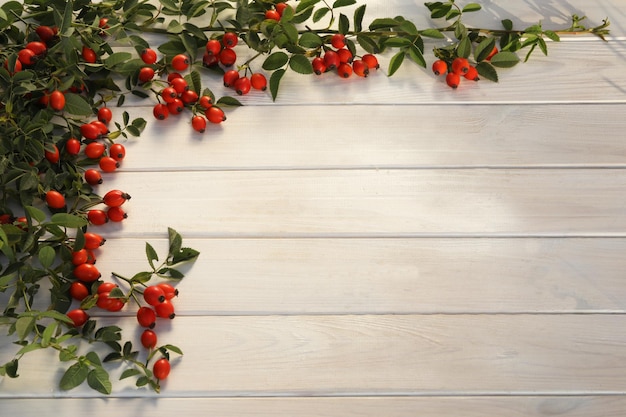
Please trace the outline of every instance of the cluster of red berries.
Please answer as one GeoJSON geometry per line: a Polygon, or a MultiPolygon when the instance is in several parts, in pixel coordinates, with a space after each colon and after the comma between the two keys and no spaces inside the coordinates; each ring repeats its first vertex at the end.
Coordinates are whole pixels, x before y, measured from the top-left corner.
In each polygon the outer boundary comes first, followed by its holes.
{"type": "MultiPolygon", "coordinates": [[[[432,65],[432,70],[435,75],[440,76],[446,74],[445,80],[447,85],[455,90],[460,85],[461,77],[473,81],[479,81],[479,75],[476,67],[470,64],[469,60],[463,57],[455,57],[451,62],[441,59],[436,60],[432,65]]],[[[497,46],[493,49],[486,59],[488,62],[498,51],[497,46]]]]}
{"type": "Polygon", "coordinates": [[[254,73],[249,77],[246,75],[241,76],[238,70],[231,69],[225,72],[223,78],[224,86],[235,90],[238,95],[244,95],[249,93],[252,87],[256,90],[265,91],[267,88],[267,79],[262,73],[254,73]]]}
{"type": "MultiPolygon", "coordinates": [[[[211,97],[207,95],[199,96],[198,92],[191,89],[186,79],[182,76],[181,71],[185,71],[189,67],[190,61],[186,54],[176,54],[169,63],[174,71],[169,73],[167,77],[167,85],[159,91],[157,97],[159,101],[153,108],[153,116],[158,120],[165,120],[171,115],[179,115],[187,108],[192,110],[192,117],[191,122],[193,129],[201,133],[205,131],[207,126],[207,121],[214,124],[218,124],[226,120],[225,112],[219,107],[214,105],[211,97]]],[[[141,52],[141,58],[147,65],[141,68],[138,73],[138,81],[142,84],[153,81],[155,74],[154,65],[157,61],[157,53],[152,49],[148,48],[141,52]]]]}
{"type": "Polygon", "coordinates": [[[285,10],[286,9],[292,7],[284,3],[278,3],[271,8],[267,10],[266,11],[264,16],[266,20],[267,19],[278,21],[280,20],[285,10]]]}
{"type": "Polygon", "coordinates": [[[311,63],[315,74],[319,75],[331,71],[335,71],[341,78],[348,78],[355,74],[361,77],[367,77],[370,72],[379,68],[378,60],[374,54],[366,54],[356,60],[352,53],[346,46],[345,35],[337,33],[331,36],[330,43],[332,47],[325,50],[324,54],[313,59],[311,63]]]}

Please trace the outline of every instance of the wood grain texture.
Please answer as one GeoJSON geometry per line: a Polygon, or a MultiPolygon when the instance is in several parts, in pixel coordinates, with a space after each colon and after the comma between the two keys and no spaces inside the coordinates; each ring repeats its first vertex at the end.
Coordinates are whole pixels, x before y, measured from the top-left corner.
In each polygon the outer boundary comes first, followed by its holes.
{"type": "MultiPolygon", "coordinates": [[[[150,413],[169,414],[180,414],[192,417],[203,417],[213,415],[225,417],[274,417],[278,416],[309,417],[334,417],[340,415],[346,417],[411,417],[420,416],[457,417],[461,411],[465,417],[548,417],[556,415],[563,417],[621,417],[626,406],[626,399],[622,396],[551,396],[527,397],[523,396],[509,397],[498,396],[466,397],[403,397],[291,398],[170,398],[54,399],[55,412],[71,415],[82,414],[87,408],[92,417],[107,417],[111,415],[141,415],[150,413]]],[[[49,402],[29,399],[2,399],[3,412],[22,417],[39,417],[49,412],[49,402]]]]}
{"type": "MultiPolygon", "coordinates": [[[[173,377],[164,382],[166,396],[216,397],[229,396],[294,396],[465,395],[530,395],[539,392],[550,395],[579,394],[623,394],[626,371],[626,335],[622,330],[626,322],[625,315],[456,315],[448,315],[244,316],[213,317],[209,316],[181,317],[157,326],[161,343],[184,342],[184,358],[173,360],[173,377]]],[[[54,352],[35,352],[21,367],[21,379],[0,381],[0,397],[48,395],[62,371],[50,366],[54,352]]],[[[82,386],[69,393],[58,392],[59,396],[95,396],[89,388],[82,386]]],[[[116,386],[114,396],[137,396],[130,380],[126,389],[116,386]]],[[[114,322],[123,327],[132,326],[134,318],[100,322],[114,322]]]]}
{"type": "Polygon", "coordinates": [[[169,225],[190,237],[242,237],[341,236],[403,236],[439,234],[458,235],[623,235],[626,231],[626,170],[568,169],[522,169],[490,170],[486,169],[450,170],[330,170],[170,172],[157,178],[154,173],[119,173],[107,178],[107,187],[123,189],[134,198],[128,206],[129,222],[101,229],[111,236],[163,236],[165,226],[160,219],[168,219],[169,225]]]}
{"type": "MultiPolygon", "coordinates": [[[[178,284],[177,315],[363,314],[470,313],[623,313],[626,309],[626,289],[623,283],[623,272],[626,268],[626,239],[584,239],[562,238],[478,239],[471,238],[379,239],[186,239],[184,244],[197,249],[202,253],[192,267],[183,269],[187,276],[178,284]]],[[[147,267],[143,241],[136,239],[110,239],[98,257],[98,263],[105,278],[113,271],[129,276],[147,267]]],[[[161,239],[149,241],[163,255],[167,250],[167,242],[161,239]]],[[[133,314],[134,308],[130,305],[128,314],[133,314]]]]}
{"type": "MultiPolygon", "coordinates": [[[[123,141],[129,152],[121,168],[124,172],[182,170],[305,169],[499,167],[626,167],[626,142],[623,137],[623,122],[615,114],[626,113],[626,105],[508,105],[502,106],[453,104],[447,105],[375,105],[363,106],[341,105],[333,106],[313,105],[296,109],[292,106],[276,104],[272,106],[247,106],[233,110],[224,126],[210,126],[203,136],[190,129],[188,118],[171,118],[163,123],[149,123],[145,133],[149,140],[142,138],[123,141]],[[328,123],[328,112],[341,115],[341,122],[328,123]],[[300,125],[315,127],[310,129],[300,129],[300,125]],[[277,124],[267,120],[281,120],[277,124]]],[[[152,120],[152,106],[131,109],[133,116],[152,120]]]]}

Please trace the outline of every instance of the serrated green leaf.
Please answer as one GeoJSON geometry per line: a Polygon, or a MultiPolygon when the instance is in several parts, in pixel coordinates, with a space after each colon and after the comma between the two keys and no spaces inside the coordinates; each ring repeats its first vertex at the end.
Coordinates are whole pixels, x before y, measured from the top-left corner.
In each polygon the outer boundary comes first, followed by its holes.
{"type": "Polygon", "coordinates": [[[43,268],[47,269],[51,267],[56,257],[56,252],[51,246],[47,245],[42,245],[44,246],[40,246],[37,256],[40,263],[43,268]]]}
{"type": "Polygon", "coordinates": [[[312,20],[315,23],[319,22],[322,19],[330,12],[330,8],[324,7],[316,10],[313,14],[312,20]]]}
{"type": "Polygon", "coordinates": [[[364,17],[366,9],[366,4],[364,4],[355,9],[354,16],[354,20],[355,32],[358,32],[357,33],[362,31],[362,24],[364,17]]]}
{"type": "Polygon", "coordinates": [[[376,54],[380,52],[380,48],[377,42],[369,36],[361,35],[357,35],[356,39],[360,46],[366,51],[373,54],[376,54]]]}
{"type": "Polygon", "coordinates": [[[492,57],[490,61],[493,66],[503,68],[507,68],[512,67],[519,63],[519,57],[515,53],[506,51],[500,51],[492,57]]]}
{"type": "Polygon", "coordinates": [[[278,94],[280,83],[282,78],[286,72],[284,69],[279,69],[275,71],[274,71],[270,77],[269,83],[270,87],[270,90],[273,101],[275,101],[278,94]]]}
{"type": "Polygon", "coordinates": [[[154,263],[154,261],[158,261],[159,260],[158,255],[156,251],[152,245],[146,241],[145,246],[145,251],[147,259],[150,265],[153,269],[155,268],[154,263]]]}
{"type": "Polygon", "coordinates": [[[146,271],[136,273],[131,279],[131,283],[143,283],[147,282],[151,279],[152,275],[152,272],[146,271]]]}
{"type": "Polygon", "coordinates": [[[124,63],[132,59],[132,55],[127,52],[115,52],[105,59],[104,62],[105,68],[110,69],[114,67],[119,64],[124,63]]]}
{"type": "Polygon", "coordinates": [[[199,252],[193,248],[181,248],[181,250],[172,257],[168,263],[169,266],[175,265],[182,262],[186,262],[194,260],[199,256],[199,252]]]}
{"type": "Polygon", "coordinates": [[[85,356],[88,361],[93,365],[97,366],[101,366],[101,362],[99,357],[98,356],[95,352],[91,351],[92,352],[88,352],[85,356]]]}
{"type": "Polygon", "coordinates": [[[397,27],[401,22],[395,19],[389,18],[378,18],[373,20],[371,24],[369,26],[369,31],[373,31],[381,29],[389,29],[397,27]]]}
{"type": "Polygon", "coordinates": [[[87,378],[88,385],[93,389],[103,394],[108,395],[112,392],[112,385],[109,378],[109,374],[101,367],[97,367],[89,371],[87,378]]]}
{"type": "Polygon", "coordinates": [[[233,97],[229,96],[223,96],[215,102],[215,105],[220,106],[229,106],[236,107],[243,106],[243,105],[240,101],[233,97]]]}
{"type": "Polygon", "coordinates": [[[73,93],[66,93],[65,98],[66,102],[65,103],[64,111],[70,114],[78,116],[89,116],[93,115],[92,109],[88,102],[81,96],[77,94],[73,93]]]}
{"type": "Polygon", "coordinates": [[[26,206],[25,209],[27,214],[34,220],[38,223],[43,223],[46,219],[46,214],[41,210],[32,206],[26,206]]]}
{"type": "Polygon", "coordinates": [[[294,71],[301,74],[313,74],[313,68],[311,63],[308,58],[303,55],[292,55],[289,61],[289,67],[294,71]]]}
{"type": "Polygon", "coordinates": [[[66,213],[57,213],[51,216],[51,223],[62,227],[73,228],[79,228],[87,225],[87,221],[85,218],[70,214],[66,213]]]}
{"type": "Polygon", "coordinates": [[[458,56],[460,57],[467,58],[470,56],[471,52],[471,42],[469,38],[468,37],[464,37],[458,44],[456,50],[458,56]]]}
{"type": "Polygon", "coordinates": [[[321,37],[315,33],[311,32],[304,32],[300,37],[298,42],[300,46],[307,48],[316,48],[323,45],[323,41],[321,37]]]}
{"type": "Polygon", "coordinates": [[[121,380],[137,375],[142,374],[140,373],[142,372],[137,369],[133,368],[130,368],[123,371],[119,379],[121,380]]]}
{"type": "Polygon", "coordinates": [[[348,17],[344,14],[340,14],[339,18],[338,27],[338,32],[342,34],[347,34],[350,28],[350,23],[348,17]]]}
{"type": "Polygon", "coordinates": [[[464,13],[469,12],[473,12],[478,11],[481,9],[481,5],[477,3],[468,3],[462,8],[462,12],[464,13]]]}
{"type": "Polygon", "coordinates": [[[485,60],[490,54],[493,50],[496,44],[496,38],[486,38],[479,43],[476,47],[474,51],[474,57],[477,63],[485,60]]]}
{"type": "Polygon", "coordinates": [[[426,62],[421,51],[415,45],[411,45],[408,49],[408,54],[411,60],[412,60],[419,65],[425,68],[426,68],[426,62]]]}
{"type": "Polygon", "coordinates": [[[546,30],[542,33],[551,40],[555,42],[559,42],[560,40],[560,38],[558,34],[553,31],[549,30],[546,30]]]}
{"type": "Polygon", "coordinates": [[[385,47],[407,47],[411,45],[412,45],[412,43],[410,39],[399,37],[394,37],[390,38],[387,38],[384,42],[385,47]]]}
{"type": "Polygon", "coordinates": [[[266,58],[262,65],[263,70],[271,71],[276,70],[283,67],[287,64],[289,60],[289,56],[285,53],[280,51],[273,53],[266,58]]]}
{"type": "Polygon", "coordinates": [[[77,362],[69,367],[64,374],[61,379],[59,383],[59,388],[62,390],[70,390],[78,386],[84,382],[89,372],[89,368],[80,362],[77,362]]]}
{"type": "Polygon", "coordinates": [[[449,3],[445,3],[435,2],[437,3],[432,3],[438,6],[433,8],[431,10],[431,18],[435,19],[445,17],[450,11],[452,7],[453,6],[449,3]]]}
{"type": "Polygon", "coordinates": [[[397,52],[391,59],[389,64],[388,75],[389,76],[391,76],[399,69],[403,62],[405,57],[405,52],[397,52]]]}

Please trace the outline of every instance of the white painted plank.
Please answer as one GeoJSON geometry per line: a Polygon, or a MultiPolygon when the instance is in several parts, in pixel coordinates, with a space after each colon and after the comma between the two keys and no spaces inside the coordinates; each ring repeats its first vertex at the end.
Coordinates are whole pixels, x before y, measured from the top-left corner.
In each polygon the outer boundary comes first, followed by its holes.
{"type": "Polygon", "coordinates": [[[626,105],[541,105],[533,106],[519,105],[501,106],[479,105],[388,106],[384,105],[354,106],[277,106],[248,106],[228,112],[229,120],[222,126],[211,126],[203,135],[192,130],[189,117],[170,118],[162,123],[153,119],[151,106],[130,109],[132,117],[142,117],[149,121],[142,138],[121,141],[127,147],[127,155],[122,167],[123,171],[251,169],[353,168],[496,167],[561,166],[626,167],[626,141],[623,137],[624,121],[614,115],[626,112],[626,105]],[[330,116],[329,111],[342,117],[330,116]]]}
{"type": "Polygon", "coordinates": [[[35,401],[31,399],[2,399],[3,411],[8,415],[18,415],[22,417],[39,417],[47,414],[53,405],[55,412],[67,415],[80,415],[87,409],[92,417],[122,416],[155,413],[162,415],[184,415],[190,417],[202,417],[216,415],[224,417],[271,417],[282,416],[305,417],[332,417],[340,415],[344,417],[414,417],[418,415],[428,415],[440,417],[458,417],[461,409],[464,417],[547,417],[557,415],[561,417],[621,417],[626,406],[626,399],[622,396],[577,396],[485,397],[376,397],[318,398],[160,398],[54,399],[52,403],[48,401],[35,401]]]}
{"type": "MultiPolygon", "coordinates": [[[[623,394],[626,370],[626,336],[623,331],[626,319],[623,315],[366,315],[362,316],[274,316],[180,317],[165,325],[156,325],[161,343],[178,343],[185,353],[184,358],[174,360],[171,375],[163,384],[164,396],[181,397],[355,395],[522,395],[623,394]]],[[[95,395],[83,386],[72,392],[51,391],[61,373],[50,364],[56,362],[54,354],[40,351],[30,354],[20,365],[21,378],[0,380],[0,397],[63,396],[81,397],[95,395]]],[[[123,389],[123,381],[115,389],[115,396],[137,396],[136,388],[123,389]]],[[[133,318],[115,321],[122,327],[131,330],[135,325],[133,318]]],[[[2,352],[6,355],[8,350],[3,340],[2,352]]],[[[121,370],[113,371],[114,378],[121,370]]]]}
{"type": "MultiPolygon", "coordinates": [[[[455,313],[545,313],[626,312],[626,288],[623,283],[623,272],[626,268],[626,239],[553,239],[549,238],[499,239],[231,239],[185,240],[185,244],[202,252],[192,267],[183,269],[187,277],[178,284],[177,315],[362,314],[455,313]]],[[[143,241],[134,239],[110,239],[98,255],[98,267],[107,281],[113,271],[129,277],[148,268],[143,241]]],[[[161,255],[167,252],[167,240],[150,240],[161,255]]],[[[136,309],[133,303],[125,311],[131,315],[136,309]]],[[[96,309],[92,315],[103,314],[96,309]]]]}
{"type": "Polygon", "coordinates": [[[626,230],[624,211],[626,204],[626,174],[625,170],[569,169],[498,169],[456,170],[343,170],[172,172],[162,175],[151,173],[119,173],[108,176],[101,194],[116,187],[127,192],[133,197],[126,207],[130,217],[125,223],[103,226],[100,230],[110,236],[138,237],[162,235],[167,225],[190,237],[387,236],[404,236],[441,234],[460,235],[579,235],[623,235],[626,230]]]}

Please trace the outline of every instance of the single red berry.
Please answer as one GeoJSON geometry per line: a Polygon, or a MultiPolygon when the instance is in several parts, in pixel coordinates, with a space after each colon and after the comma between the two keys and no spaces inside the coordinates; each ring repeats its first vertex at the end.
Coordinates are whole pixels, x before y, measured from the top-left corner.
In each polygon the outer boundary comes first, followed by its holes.
{"type": "Polygon", "coordinates": [[[285,3],[277,3],[275,6],[277,12],[282,16],[283,13],[286,8],[290,6],[285,3]]]}
{"type": "Polygon", "coordinates": [[[66,101],[65,96],[61,91],[57,90],[55,90],[50,94],[49,101],[50,106],[53,110],[57,111],[61,111],[64,109],[66,101]]]}
{"type": "Polygon", "coordinates": [[[234,65],[236,61],[237,57],[237,55],[235,51],[231,49],[225,49],[220,52],[219,57],[219,62],[223,65],[227,67],[234,65]]]}
{"type": "Polygon", "coordinates": [[[178,115],[184,111],[184,104],[182,100],[177,97],[170,102],[167,103],[168,111],[169,109],[170,114],[174,115],[178,115]]]}
{"type": "Polygon", "coordinates": [[[79,281],[76,281],[71,284],[69,292],[71,297],[76,300],[80,301],[84,300],[88,295],[89,297],[89,290],[85,284],[79,281]]]}
{"type": "Polygon", "coordinates": [[[101,292],[97,294],[99,295],[98,296],[96,305],[100,308],[104,310],[108,310],[111,308],[112,304],[112,298],[110,298],[110,292],[101,292]]]}
{"type": "Polygon", "coordinates": [[[84,248],[77,251],[72,252],[72,259],[71,261],[74,266],[78,266],[79,265],[87,262],[88,258],[88,251],[84,248]]]}
{"type": "Polygon", "coordinates": [[[311,63],[315,74],[320,75],[325,72],[327,71],[327,66],[324,59],[321,57],[315,57],[312,61],[311,63]]]}
{"type": "Polygon", "coordinates": [[[118,207],[122,205],[132,197],[130,195],[120,190],[115,189],[109,191],[104,195],[103,199],[103,203],[109,207],[118,207]]]}
{"type": "Polygon", "coordinates": [[[86,232],[85,234],[84,232],[84,237],[85,241],[84,248],[88,250],[92,250],[97,249],[101,246],[105,244],[106,240],[100,235],[99,234],[90,232],[86,232]]]}
{"type": "Polygon", "coordinates": [[[108,18],[104,17],[101,17],[99,21],[99,28],[104,29],[108,29],[109,27],[108,22],[108,18]]]}
{"type": "Polygon", "coordinates": [[[153,368],[153,374],[157,380],[162,380],[167,378],[170,372],[171,368],[169,361],[165,358],[161,358],[154,363],[153,368]]]}
{"type": "Polygon", "coordinates": [[[139,71],[138,75],[138,79],[141,84],[145,83],[152,80],[154,78],[155,72],[151,67],[142,67],[139,71]]]}
{"type": "Polygon", "coordinates": [[[325,63],[328,70],[331,70],[339,67],[340,63],[340,59],[338,54],[334,51],[328,50],[330,51],[326,51],[323,57],[325,63]]]}
{"type": "Polygon", "coordinates": [[[73,309],[75,310],[71,310],[66,313],[67,317],[71,319],[75,327],[79,327],[83,325],[88,321],[89,317],[89,315],[82,309],[73,309]]]}
{"type": "Polygon", "coordinates": [[[31,50],[37,55],[42,55],[46,53],[47,51],[47,45],[44,43],[36,41],[30,41],[32,42],[28,42],[25,46],[26,49],[30,49],[31,50]]]}
{"type": "Polygon", "coordinates": [[[112,282],[102,282],[97,288],[97,290],[96,290],[98,294],[106,293],[110,293],[113,289],[118,287],[118,285],[112,282]]]}
{"type": "Polygon", "coordinates": [[[174,79],[170,82],[170,86],[174,88],[175,90],[179,95],[188,90],[189,90],[189,86],[187,82],[184,78],[179,77],[174,79]]]}
{"type": "Polygon", "coordinates": [[[206,110],[205,114],[210,123],[218,124],[226,120],[226,117],[223,111],[219,107],[213,106],[206,110]]]}
{"type": "Polygon", "coordinates": [[[166,105],[162,103],[159,103],[154,106],[153,110],[153,114],[156,119],[161,120],[166,120],[169,115],[169,111],[167,105],[166,105]]]}
{"type": "Polygon", "coordinates": [[[336,49],[340,49],[345,47],[345,35],[344,35],[340,33],[336,33],[331,36],[331,45],[336,49]]]}
{"type": "Polygon", "coordinates": [[[149,307],[143,306],[138,309],[136,314],[137,320],[139,324],[143,327],[150,328],[154,328],[156,323],[156,314],[154,310],[149,307]]]}
{"type": "Polygon", "coordinates": [[[78,139],[74,138],[71,138],[66,141],[65,145],[65,149],[68,154],[74,156],[79,154],[80,153],[81,143],[78,139]]]}
{"type": "Polygon", "coordinates": [[[92,209],[87,212],[87,217],[89,222],[94,225],[102,225],[108,222],[108,217],[105,211],[98,209],[92,209]]]}
{"type": "Polygon", "coordinates": [[[85,148],[84,152],[87,157],[91,159],[97,159],[101,157],[104,153],[106,149],[106,147],[103,143],[97,142],[90,142],[85,148]]]}
{"type": "MultiPolygon", "coordinates": [[[[9,67],[9,63],[8,59],[4,61],[4,68],[8,70],[10,74],[10,75],[14,75],[16,73],[21,71],[23,67],[20,61],[16,60],[12,70],[9,67]]],[[[44,105],[45,106],[47,105],[47,101],[44,105]]]]}
{"type": "Polygon", "coordinates": [[[178,94],[176,90],[172,87],[170,86],[171,87],[166,87],[162,90],[160,94],[164,101],[167,103],[173,102],[177,97],[178,99],[178,94]]]}
{"type": "Polygon", "coordinates": [[[225,87],[233,87],[235,82],[239,79],[240,76],[238,71],[233,69],[226,71],[223,76],[223,83],[225,87]]]}
{"type": "Polygon", "coordinates": [[[226,48],[232,48],[237,45],[238,41],[238,37],[236,33],[232,32],[225,32],[222,38],[222,45],[226,48]]]}
{"type": "Polygon", "coordinates": [[[154,306],[157,317],[173,319],[175,318],[175,311],[174,306],[169,300],[165,299],[163,302],[159,303],[154,306]]]}
{"type": "Polygon", "coordinates": [[[200,97],[199,102],[200,107],[201,107],[206,110],[207,109],[211,107],[212,107],[212,99],[211,97],[207,95],[202,95],[204,96],[200,97]]]}
{"type": "Polygon", "coordinates": [[[206,129],[207,122],[205,118],[205,117],[198,115],[194,115],[196,116],[193,116],[191,121],[192,127],[196,132],[203,133],[206,129]]]}
{"type": "Polygon", "coordinates": [[[219,53],[216,55],[212,54],[206,51],[203,55],[203,66],[209,68],[218,65],[219,61],[219,53]]]}
{"type": "Polygon", "coordinates": [[[101,135],[100,129],[95,125],[91,123],[85,123],[80,126],[80,129],[82,136],[89,140],[94,140],[98,139],[101,135]]]}
{"type": "Polygon", "coordinates": [[[172,59],[171,65],[174,70],[179,71],[183,71],[187,69],[189,65],[190,62],[188,57],[184,54],[179,54],[175,56],[172,59]]]}
{"type": "Polygon", "coordinates": [[[109,294],[109,300],[108,304],[106,308],[108,311],[115,312],[119,311],[123,308],[125,304],[125,300],[122,298],[112,297],[111,298],[109,294]]]}
{"type": "Polygon", "coordinates": [[[165,294],[163,290],[159,287],[155,285],[145,287],[143,294],[144,299],[148,304],[152,306],[156,306],[166,301],[165,294]]]}
{"type": "Polygon", "coordinates": [[[353,61],[352,66],[354,73],[358,76],[363,77],[367,77],[369,74],[369,68],[367,64],[362,59],[358,59],[353,61]]]}
{"type": "Polygon", "coordinates": [[[59,150],[57,146],[53,144],[52,147],[54,148],[51,150],[46,149],[44,152],[45,157],[50,163],[55,164],[60,161],[60,154],[59,150]]]}
{"type": "Polygon", "coordinates": [[[339,56],[340,63],[352,63],[353,59],[353,55],[351,51],[346,48],[341,48],[343,49],[339,49],[336,51],[339,56]]]}
{"type": "Polygon", "coordinates": [[[142,333],[141,338],[141,342],[145,349],[152,349],[156,347],[157,343],[157,336],[156,334],[153,330],[147,329],[142,333]]]}
{"type": "Polygon", "coordinates": [[[118,161],[113,158],[108,156],[103,156],[99,161],[99,166],[102,171],[106,173],[110,173],[115,171],[120,165],[118,161]]]}
{"type": "Polygon", "coordinates": [[[456,74],[461,75],[466,74],[469,69],[470,65],[468,60],[462,57],[458,57],[453,60],[451,67],[452,71],[452,72],[456,74]]]}
{"type": "Polygon", "coordinates": [[[45,197],[46,203],[51,209],[63,209],[66,205],[65,197],[59,192],[54,190],[51,190],[46,193],[45,197]]]}
{"type": "Polygon", "coordinates": [[[18,53],[18,59],[23,66],[30,66],[35,64],[37,59],[37,55],[31,49],[23,48],[18,53]]]}
{"type": "Polygon", "coordinates": [[[86,63],[95,63],[97,60],[97,56],[94,50],[86,46],[83,46],[82,51],[82,56],[86,63]]]}
{"type": "Polygon", "coordinates": [[[265,19],[279,21],[281,17],[280,13],[276,10],[272,9],[270,9],[265,12],[265,19]]]}
{"type": "Polygon", "coordinates": [[[184,104],[192,104],[198,101],[198,94],[194,91],[190,89],[188,89],[182,93],[180,97],[184,104]]]}
{"type": "Polygon", "coordinates": [[[377,57],[372,54],[366,54],[362,56],[362,60],[367,64],[369,69],[372,70],[377,69],[380,67],[377,57]]]}
{"type": "Polygon", "coordinates": [[[94,186],[102,183],[103,181],[102,177],[100,172],[96,170],[91,168],[86,170],[84,175],[85,179],[86,182],[90,185],[94,186]]]}
{"type": "Polygon", "coordinates": [[[449,72],[446,77],[446,81],[447,85],[454,89],[458,88],[458,87],[460,83],[460,75],[456,73],[452,72],[449,72]]]}
{"type": "Polygon", "coordinates": [[[477,70],[476,67],[472,66],[470,66],[468,71],[464,74],[464,78],[469,79],[467,80],[478,81],[479,79],[479,75],[477,70]]]}
{"type": "Polygon", "coordinates": [[[102,107],[98,110],[97,119],[103,123],[108,124],[112,119],[112,112],[110,108],[105,106],[106,107],[102,107]]]}
{"type": "Polygon", "coordinates": [[[117,161],[120,161],[124,159],[126,154],[125,147],[121,144],[117,143],[110,145],[109,151],[109,155],[114,159],[117,161]]]}
{"type": "Polygon", "coordinates": [[[92,249],[86,249],[87,254],[87,258],[86,263],[93,264],[97,263],[96,262],[96,257],[92,249]]]}
{"type": "Polygon", "coordinates": [[[167,300],[170,300],[175,297],[178,296],[179,292],[175,287],[168,283],[163,282],[156,285],[161,288],[164,292],[165,296],[167,300]]]}
{"type": "Polygon", "coordinates": [[[238,95],[243,95],[248,94],[251,88],[251,82],[249,78],[245,76],[238,78],[235,82],[233,86],[235,90],[238,95]]]}
{"type": "Polygon", "coordinates": [[[157,59],[157,55],[155,51],[153,49],[147,48],[148,49],[144,49],[141,53],[141,58],[145,64],[150,65],[156,63],[157,59]]]}
{"type": "Polygon", "coordinates": [[[222,44],[216,39],[211,39],[207,41],[206,46],[206,50],[208,54],[215,56],[217,56],[220,52],[222,48],[222,44]]]}
{"type": "Polygon", "coordinates": [[[267,80],[265,76],[263,74],[259,73],[255,73],[251,75],[250,79],[252,88],[256,89],[257,90],[265,91],[267,88],[267,80]]]}
{"type": "Polygon", "coordinates": [[[79,280],[83,282],[90,283],[95,281],[99,279],[101,275],[98,269],[95,265],[88,263],[84,263],[75,267],[73,271],[74,276],[79,280]]]}
{"type": "Polygon", "coordinates": [[[347,63],[341,63],[337,69],[338,74],[343,78],[348,78],[352,75],[353,71],[351,65],[347,63]]]}
{"type": "Polygon", "coordinates": [[[441,75],[445,74],[448,70],[448,66],[445,60],[436,60],[432,65],[432,70],[434,74],[438,76],[441,75]]]}
{"type": "Polygon", "coordinates": [[[127,214],[122,208],[118,206],[119,207],[109,207],[106,212],[109,219],[110,220],[114,222],[120,222],[127,218],[127,214]]]}
{"type": "Polygon", "coordinates": [[[56,33],[52,27],[44,25],[42,25],[37,27],[35,31],[41,40],[42,41],[47,44],[49,42],[53,40],[53,39],[56,35],[56,33]]]}

